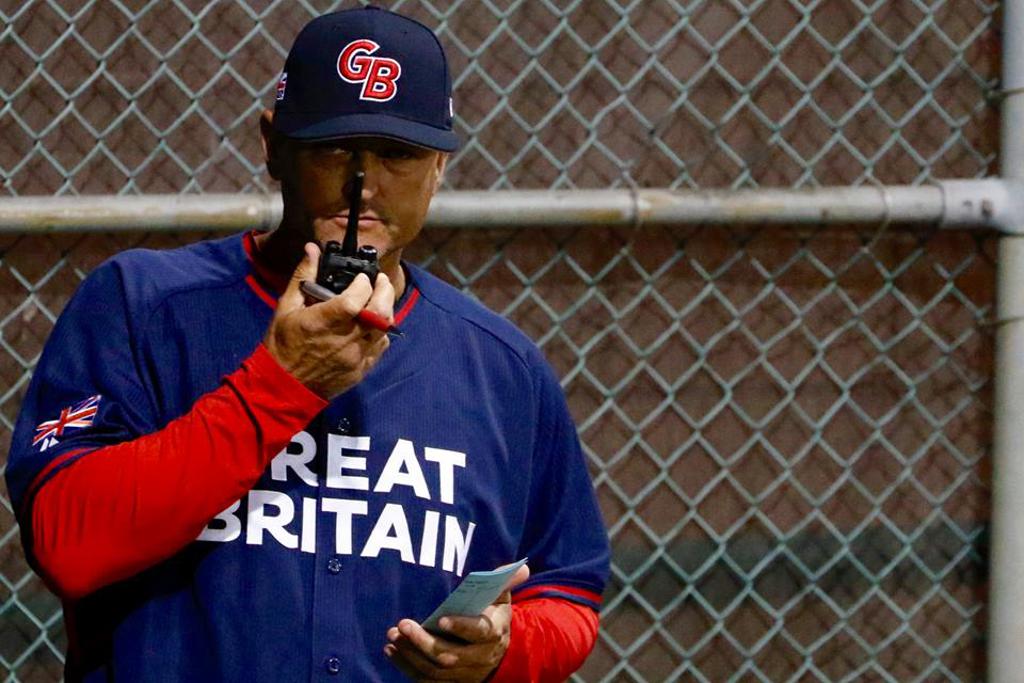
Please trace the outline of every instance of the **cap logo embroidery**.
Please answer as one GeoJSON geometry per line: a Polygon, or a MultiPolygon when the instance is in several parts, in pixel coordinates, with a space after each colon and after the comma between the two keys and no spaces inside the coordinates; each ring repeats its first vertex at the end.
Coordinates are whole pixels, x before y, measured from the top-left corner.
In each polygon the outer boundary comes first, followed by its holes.
{"type": "Polygon", "coordinates": [[[283,72],[281,76],[277,85],[276,90],[276,100],[280,101],[284,100],[285,96],[286,89],[287,83],[287,72],[283,72]]]}
{"type": "Polygon", "coordinates": [[[357,39],[346,45],[339,55],[337,65],[338,75],[347,82],[354,84],[362,83],[362,88],[359,96],[361,100],[383,102],[391,100],[397,93],[397,81],[401,75],[401,66],[399,62],[389,58],[372,56],[381,46],[370,39],[357,39]]]}

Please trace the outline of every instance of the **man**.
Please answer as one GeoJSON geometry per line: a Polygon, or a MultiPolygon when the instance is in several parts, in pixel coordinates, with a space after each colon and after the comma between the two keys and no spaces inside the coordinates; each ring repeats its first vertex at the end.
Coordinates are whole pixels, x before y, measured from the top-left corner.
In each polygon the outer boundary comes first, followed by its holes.
{"type": "Polygon", "coordinates": [[[418,234],[455,142],[446,58],[434,34],[414,21],[382,9],[358,9],[326,15],[309,23],[295,40],[278,87],[275,111],[262,114],[260,129],[270,175],[282,184],[284,220],[274,233],[240,235],[165,252],[134,250],[115,256],[87,278],[58,321],[33,377],[14,436],[7,476],[32,564],[65,601],[69,680],[192,681],[394,680],[562,680],[578,667],[595,642],[600,595],[607,577],[608,547],[573,426],[557,383],[538,350],[511,325],[424,272],[400,261],[403,249],[418,234]],[[358,223],[359,243],[379,250],[381,273],[374,282],[362,274],[341,294],[320,304],[304,297],[299,283],[316,280],[320,243],[342,239],[350,206],[346,198],[357,170],[365,174],[358,223]],[[493,567],[529,556],[508,591],[481,614],[445,618],[433,633],[419,625],[469,572],[493,567]],[[394,340],[356,316],[367,310],[404,331],[394,340]]]}

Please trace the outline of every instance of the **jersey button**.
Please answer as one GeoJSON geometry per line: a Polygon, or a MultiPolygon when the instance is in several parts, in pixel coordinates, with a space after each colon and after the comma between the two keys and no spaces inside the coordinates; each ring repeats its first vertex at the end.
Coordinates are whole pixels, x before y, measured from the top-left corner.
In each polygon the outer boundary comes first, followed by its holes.
{"type": "Polygon", "coordinates": [[[337,675],[341,670],[341,663],[339,658],[333,656],[326,659],[325,664],[325,668],[327,672],[332,675],[337,675]]]}
{"type": "Polygon", "coordinates": [[[328,560],[327,564],[327,568],[329,572],[333,574],[337,574],[341,571],[342,565],[340,559],[333,557],[328,560]]]}

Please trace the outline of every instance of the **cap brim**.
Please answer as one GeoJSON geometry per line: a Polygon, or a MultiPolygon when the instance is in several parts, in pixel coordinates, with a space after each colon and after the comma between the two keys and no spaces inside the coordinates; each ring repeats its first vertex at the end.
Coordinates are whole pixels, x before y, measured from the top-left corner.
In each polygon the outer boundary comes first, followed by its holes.
{"type": "Polygon", "coordinates": [[[459,140],[454,132],[384,114],[348,114],[325,120],[320,114],[310,114],[305,122],[302,114],[277,112],[274,119],[274,128],[289,138],[312,142],[355,137],[384,137],[439,151],[452,152],[458,148],[459,140]]]}

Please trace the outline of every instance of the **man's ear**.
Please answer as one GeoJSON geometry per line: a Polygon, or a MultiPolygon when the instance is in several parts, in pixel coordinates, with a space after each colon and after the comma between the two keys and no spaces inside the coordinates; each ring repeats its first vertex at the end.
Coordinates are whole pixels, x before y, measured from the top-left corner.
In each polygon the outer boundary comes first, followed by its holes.
{"type": "Polygon", "coordinates": [[[446,153],[438,153],[438,157],[436,171],[433,193],[436,194],[439,190],[442,184],[448,160],[451,156],[446,153]]]}
{"type": "Polygon", "coordinates": [[[273,118],[273,112],[268,109],[262,112],[259,121],[260,140],[265,162],[269,175],[278,182],[281,178],[281,142],[280,135],[274,128],[272,124],[273,118]]]}

